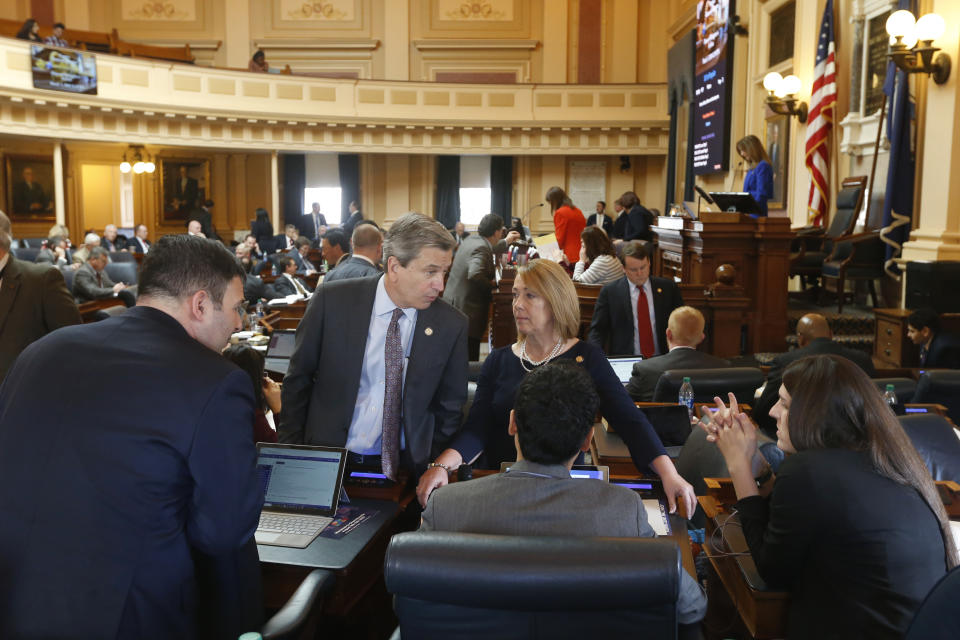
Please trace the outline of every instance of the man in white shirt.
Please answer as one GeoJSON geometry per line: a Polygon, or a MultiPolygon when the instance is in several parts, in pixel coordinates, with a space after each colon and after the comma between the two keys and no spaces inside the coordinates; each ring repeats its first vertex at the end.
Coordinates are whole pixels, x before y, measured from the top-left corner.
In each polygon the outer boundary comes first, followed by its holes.
{"type": "Polygon", "coordinates": [[[134,238],[129,242],[127,247],[130,252],[137,253],[147,254],[151,244],[147,238],[149,232],[147,226],[143,224],[140,224],[136,226],[134,238]]]}

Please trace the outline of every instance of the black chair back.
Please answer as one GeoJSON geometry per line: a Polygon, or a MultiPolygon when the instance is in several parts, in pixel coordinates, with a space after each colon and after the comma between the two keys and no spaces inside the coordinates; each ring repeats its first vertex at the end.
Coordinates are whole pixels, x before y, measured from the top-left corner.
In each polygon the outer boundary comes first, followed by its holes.
{"type": "Polygon", "coordinates": [[[109,258],[111,262],[120,263],[132,262],[135,263],[136,261],[136,257],[134,253],[120,251],[114,252],[109,252],[109,258]]]}
{"type": "Polygon", "coordinates": [[[20,238],[20,246],[26,248],[40,249],[47,238],[20,238]]]}
{"type": "Polygon", "coordinates": [[[117,283],[122,282],[130,285],[137,284],[138,280],[137,266],[135,262],[111,262],[106,265],[105,270],[110,279],[117,283]]]}
{"type": "Polygon", "coordinates": [[[65,283],[67,290],[71,292],[72,296],[74,278],[76,270],[69,266],[65,266],[59,269],[64,278],[65,283]]]}
{"type": "Polygon", "coordinates": [[[41,250],[40,248],[20,247],[12,250],[13,255],[18,259],[27,262],[34,262],[41,250]]]}
{"type": "Polygon", "coordinates": [[[913,403],[938,403],[944,405],[947,409],[947,414],[955,424],[960,424],[960,370],[939,369],[925,371],[919,378],[916,391],[911,401],[913,403]]]}
{"type": "Polygon", "coordinates": [[[953,425],[941,416],[931,413],[909,414],[897,417],[901,424],[930,471],[934,480],[947,480],[960,481],[960,443],[953,425]]]}
{"type": "Polygon", "coordinates": [[[388,591],[394,594],[402,638],[453,637],[528,638],[592,637],[634,637],[640,629],[644,638],[676,638],[680,563],[679,548],[670,540],[645,538],[524,537],[437,532],[411,532],[394,536],[386,552],[385,580],[388,591]]]}
{"type": "Polygon", "coordinates": [[[734,367],[732,368],[698,369],[681,369],[669,370],[661,374],[654,392],[653,402],[677,402],[683,377],[690,377],[694,392],[694,401],[712,403],[715,395],[726,400],[728,392],[733,392],[739,403],[753,404],[755,391],[764,383],[764,375],[760,368],[734,367]]]}

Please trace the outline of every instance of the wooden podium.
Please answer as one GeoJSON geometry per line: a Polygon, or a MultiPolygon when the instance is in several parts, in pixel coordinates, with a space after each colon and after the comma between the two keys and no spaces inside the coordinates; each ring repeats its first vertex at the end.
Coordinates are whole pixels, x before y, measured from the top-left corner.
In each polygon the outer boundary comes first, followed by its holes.
{"type": "Polygon", "coordinates": [[[653,229],[659,236],[658,275],[662,277],[678,277],[683,285],[707,285],[713,282],[716,268],[726,263],[736,268],[735,284],[741,286],[749,302],[747,352],[779,352],[784,350],[787,331],[787,295],[790,241],[792,237],[789,218],[753,218],[744,214],[730,213],[702,212],[699,220],[661,216],[653,229]]]}

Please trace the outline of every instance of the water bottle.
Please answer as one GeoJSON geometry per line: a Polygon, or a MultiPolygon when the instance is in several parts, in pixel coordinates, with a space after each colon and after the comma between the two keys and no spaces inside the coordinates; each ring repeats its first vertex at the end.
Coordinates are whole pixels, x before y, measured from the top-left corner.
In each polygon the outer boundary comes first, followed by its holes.
{"type": "Polygon", "coordinates": [[[682,385],[679,391],[679,404],[687,407],[689,419],[692,419],[694,414],[694,391],[689,377],[684,377],[682,385]]]}
{"type": "Polygon", "coordinates": [[[262,300],[258,300],[256,306],[256,312],[257,320],[260,321],[264,316],[264,308],[262,300]]]}
{"type": "Polygon", "coordinates": [[[885,401],[893,412],[896,413],[896,407],[898,400],[895,392],[895,388],[893,384],[887,384],[883,396],[884,401],[885,401]]]}

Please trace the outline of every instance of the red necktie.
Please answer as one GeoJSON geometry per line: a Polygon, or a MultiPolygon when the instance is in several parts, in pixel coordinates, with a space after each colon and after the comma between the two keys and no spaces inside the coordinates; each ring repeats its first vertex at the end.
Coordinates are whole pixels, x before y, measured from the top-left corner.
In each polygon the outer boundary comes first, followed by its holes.
{"type": "Polygon", "coordinates": [[[638,287],[639,293],[637,307],[637,322],[639,337],[639,341],[643,357],[648,358],[653,357],[656,352],[649,313],[649,309],[644,287],[638,287]]]}

